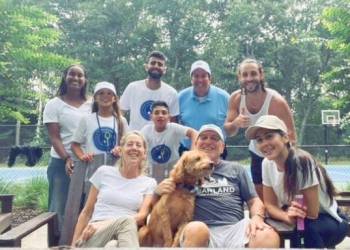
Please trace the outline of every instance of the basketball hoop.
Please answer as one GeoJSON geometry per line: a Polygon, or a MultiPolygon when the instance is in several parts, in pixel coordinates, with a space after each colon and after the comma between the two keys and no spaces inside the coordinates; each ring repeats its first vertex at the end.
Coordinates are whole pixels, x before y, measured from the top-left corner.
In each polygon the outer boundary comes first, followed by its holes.
{"type": "Polygon", "coordinates": [[[340,123],[340,111],[338,110],[321,110],[322,120],[322,124],[324,125],[325,131],[324,135],[325,147],[326,145],[325,149],[324,154],[325,152],[325,163],[328,164],[328,127],[330,126],[335,127],[339,125],[340,123]]]}
{"type": "Polygon", "coordinates": [[[340,123],[340,111],[338,110],[323,110],[321,111],[322,117],[322,124],[324,125],[328,125],[334,127],[338,126],[340,123]]]}

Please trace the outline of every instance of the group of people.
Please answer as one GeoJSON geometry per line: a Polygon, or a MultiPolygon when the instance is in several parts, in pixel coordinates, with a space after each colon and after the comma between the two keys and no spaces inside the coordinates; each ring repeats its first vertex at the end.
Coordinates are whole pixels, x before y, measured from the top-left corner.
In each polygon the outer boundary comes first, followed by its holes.
{"type": "Polygon", "coordinates": [[[102,247],[108,245],[123,247],[138,247],[137,228],[147,222],[146,218],[159,195],[174,191],[175,186],[171,179],[165,178],[183,150],[199,150],[205,152],[215,165],[213,173],[196,192],[194,221],[187,225],[181,238],[181,247],[279,247],[279,238],[277,232],[263,221],[266,216],[293,225],[298,217],[305,220],[305,247],[334,247],[348,234],[347,220],[340,212],[334,199],[335,189],[324,168],[308,153],[296,147],[296,135],[292,113],[285,99],[275,90],[266,87],[262,64],[254,59],[245,59],[238,66],[237,75],[241,88],[230,95],[224,90],[211,84],[212,72],[207,62],[200,60],[193,63],[190,70],[192,86],[179,92],[160,79],[166,72],[166,58],[163,53],[156,51],[149,54],[145,69],[148,75],[146,79],[130,83],[121,95],[120,102],[114,85],[108,82],[99,82],[95,87],[92,100],[87,97],[87,73],[82,65],[71,65],[64,71],[57,96],[48,102],[44,111],[44,119],[52,145],[48,170],[49,190],[49,210],[57,212],[60,226],[62,224],[70,178],[74,170],[74,161],[92,161],[94,155],[111,153],[118,158],[116,167],[100,166],[90,179],[92,184],[85,206],[80,215],[76,226],[72,244],[84,247],[102,247]],[[245,129],[251,155],[251,174],[253,182],[242,166],[237,163],[225,161],[225,137],[235,135],[241,128],[245,129]],[[303,206],[293,200],[296,194],[302,194],[304,198],[303,206]],[[244,201],[249,206],[250,219],[244,218],[244,201]],[[150,166],[150,172],[157,180],[147,176],[147,160],[150,166]],[[124,116],[129,116],[129,124],[124,116]]]}

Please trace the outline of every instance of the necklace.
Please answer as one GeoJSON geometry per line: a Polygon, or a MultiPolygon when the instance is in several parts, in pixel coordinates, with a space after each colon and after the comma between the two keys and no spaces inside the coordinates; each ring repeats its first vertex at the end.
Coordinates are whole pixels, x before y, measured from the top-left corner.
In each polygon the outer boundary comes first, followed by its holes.
{"type": "Polygon", "coordinates": [[[116,140],[115,123],[115,118],[113,115],[113,130],[112,130],[109,128],[101,128],[100,122],[99,119],[98,112],[96,112],[96,119],[98,124],[99,136],[99,140],[101,145],[97,148],[108,153],[109,152],[113,149],[116,144],[116,140]]]}

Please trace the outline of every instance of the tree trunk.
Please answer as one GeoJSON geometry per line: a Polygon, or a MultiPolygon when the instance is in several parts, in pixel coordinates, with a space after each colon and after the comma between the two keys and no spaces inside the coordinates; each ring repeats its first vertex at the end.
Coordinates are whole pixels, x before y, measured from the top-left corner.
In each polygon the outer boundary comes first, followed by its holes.
{"type": "Polygon", "coordinates": [[[42,141],[41,135],[42,127],[42,117],[43,103],[42,99],[43,95],[43,84],[41,79],[38,79],[39,83],[39,94],[38,111],[38,117],[36,127],[34,143],[40,145],[42,141]]]}
{"type": "Polygon", "coordinates": [[[178,68],[179,60],[177,55],[175,53],[175,62],[173,70],[171,76],[171,80],[170,85],[174,86],[173,85],[175,80],[176,72],[178,68]]]}
{"type": "Polygon", "coordinates": [[[303,114],[302,119],[298,135],[297,139],[298,145],[303,145],[303,137],[305,130],[305,129],[307,122],[309,116],[313,106],[312,103],[315,101],[311,100],[311,102],[308,106],[307,104],[307,109],[305,111],[304,116],[303,114]]]}

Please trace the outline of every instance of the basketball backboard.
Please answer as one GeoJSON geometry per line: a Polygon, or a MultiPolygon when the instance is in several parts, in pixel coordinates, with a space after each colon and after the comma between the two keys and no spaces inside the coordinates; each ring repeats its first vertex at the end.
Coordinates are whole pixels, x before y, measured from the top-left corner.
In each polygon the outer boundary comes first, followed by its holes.
{"type": "Polygon", "coordinates": [[[340,111],[338,110],[323,110],[321,111],[322,117],[322,124],[325,125],[330,125],[335,126],[340,124],[340,111]]]}

